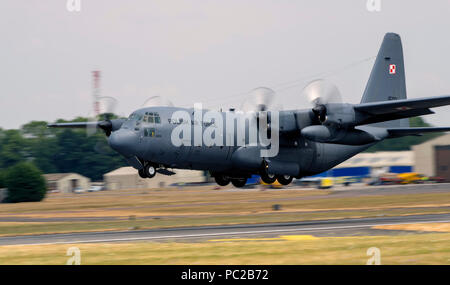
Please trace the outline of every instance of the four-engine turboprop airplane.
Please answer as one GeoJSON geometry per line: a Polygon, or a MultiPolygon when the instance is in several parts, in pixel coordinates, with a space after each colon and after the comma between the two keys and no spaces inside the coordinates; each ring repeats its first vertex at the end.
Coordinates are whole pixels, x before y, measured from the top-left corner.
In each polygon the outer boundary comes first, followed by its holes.
{"type": "MultiPolygon", "coordinates": [[[[236,187],[244,186],[248,177],[254,174],[259,174],[264,182],[272,184],[276,180],[285,185],[289,184],[293,179],[320,173],[329,169],[385,139],[425,133],[450,131],[450,127],[410,128],[408,118],[416,116],[434,114],[429,108],[450,105],[450,96],[431,97],[416,99],[406,99],[405,75],[401,40],[398,34],[388,33],[384,38],[362,98],[360,104],[351,104],[326,101],[323,87],[317,80],[306,88],[314,100],[315,106],[310,109],[298,110],[270,111],[264,103],[255,104],[254,112],[247,113],[234,111],[216,112],[211,115],[205,110],[163,106],[143,108],[135,111],[126,119],[114,119],[95,122],[50,124],[49,127],[81,128],[95,126],[104,131],[112,148],[125,157],[130,165],[137,169],[141,177],[152,178],[157,172],[161,175],[174,175],[173,169],[185,169],[208,170],[219,185],[224,186],[231,182],[236,187]],[[252,140],[255,133],[252,128],[256,129],[259,136],[252,140]]],[[[261,88],[263,92],[270,89],[261,88]]]]}

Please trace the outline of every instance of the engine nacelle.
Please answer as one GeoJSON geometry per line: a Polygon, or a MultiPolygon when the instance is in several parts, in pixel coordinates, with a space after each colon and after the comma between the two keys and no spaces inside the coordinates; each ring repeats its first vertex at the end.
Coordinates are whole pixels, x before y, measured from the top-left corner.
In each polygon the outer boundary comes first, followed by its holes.
{"type": "Polygon", "coordinates": [[[303,128],[301,131],[302,136],[309,140],[322,143],[344,144],[347,145],[363,145],[379,141],[380,137],[374,135],[366,131],[358,129],[350,128],[352,129],[337,129],[332,127],[321,125],[316,125],[303,128]]]}
{"type": "Polygon", "coordinates": [[[356,122],[356,118],[354,109],[353,105],[349,104],[334,103],[330,103],[325,106],[326,108],[326,117],[322,124],[329,126],[334,126],[337,128],[347,128],[355,126],[356,122]]]}

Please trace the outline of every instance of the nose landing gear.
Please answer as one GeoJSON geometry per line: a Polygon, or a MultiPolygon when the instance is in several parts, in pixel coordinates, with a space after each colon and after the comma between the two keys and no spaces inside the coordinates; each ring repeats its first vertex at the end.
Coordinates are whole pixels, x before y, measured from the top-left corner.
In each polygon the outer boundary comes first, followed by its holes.
{"type": "Polygon", "coordinates": [[[152,178],[156,175],[157,165],[152,163],[147,163],[143,168],[138,171],[138,173],[141,178],[152,178]]]}
{"type": "Polygon", "coordinates": [[[138,173],[140,177],[145,179],[146,178],[148,177],[146,175],[143,168],[141,169],[140,170],[139,168],[138,173]]]}
{"type": "Polygon", "coordinates": [[[229,184],[230,183],[230,179],[227,177],[226,176],[217,174],[214,178],[215,178],[216,183],[220,186],[225,186],[229,184]]]}

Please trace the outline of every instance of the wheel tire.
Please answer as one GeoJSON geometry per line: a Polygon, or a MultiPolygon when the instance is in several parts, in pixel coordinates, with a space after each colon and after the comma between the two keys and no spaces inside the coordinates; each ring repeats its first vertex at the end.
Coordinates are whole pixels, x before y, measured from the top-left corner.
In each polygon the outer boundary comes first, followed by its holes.
{"type": "Polygon", "coordinates": [[[143,168],[139,170],[138,173],[141,178],[147,178],[146,174],[145,173],[144,168],[143,168]]]}
{"type": "Polygon", "coordinates": [[[269,184],[271,184],[275,182],[276,180],[276,176],[272,174],[268,174],[265,169],[263,169],[260,174],[261,179],[264,183],[269,184]]]}
{"type": "Polygon", "coordinates": [[[156,169],[155,165],[154,165],[150,163],[148,164],[144,167],[144,172],[148,179],[149,178],[153,178],[156,174],[156,169]]]}
{"type": "Polygon", "coordinates": [[[230,182],[230,180],[226,178],[222,175],[218,175],[214,177],[216,182],[219,186],[227,186],[230,182]]]}
{"type": "Polygon", "coordinates": [[[278,175],[277,178],[278,182],[283,185],[288,185],[292,182],[293,178],[292,176],[286,175],[278,175]]]}
{"type": "Polygon", "coordinates": [[[246,185],[247,179],[245,178],[241,178],[237,179],[232,179],[231,182],[233,185],[234,186],[238,188],[244,187],[246,185]]]}

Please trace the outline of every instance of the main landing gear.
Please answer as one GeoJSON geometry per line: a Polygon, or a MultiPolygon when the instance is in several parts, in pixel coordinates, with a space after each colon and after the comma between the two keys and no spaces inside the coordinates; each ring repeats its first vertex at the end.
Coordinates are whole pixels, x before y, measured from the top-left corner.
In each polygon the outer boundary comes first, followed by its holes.
{"type": "Polygon", "coordinates": [[[153,178],[156,174],[157,167],[155,164],[151,163],[147,163],[143,168],[138,171],[140,177],[143,178],[153,178]]]}
{"type": "Polygon", "coordinates": [[[277,178],[274,174],[270,174],[268,171],[268,166],[267,162],[264,161],[264,162],[260,171],[260,176],[262,181],[267,184],[271,184],[275,182],[277,178]]]}
{"type": "Polygon", "coordinates": [[[221,174],[217,174],[214,176],[216,183],[220,186],[226,186],[231,182],[234,187],[239,188],[246,186],[247,178],[231,178],[227,176],[221,174]]]}
{"type": "Polygon", "coordinates": [[[238,188],[244,187],[245,186],[247,182],[247,178],[236,178],[231,180],[232,185],[238,188]]]}
{"type": "Polygon", "coordinates": [[[288,185],[292,182],[293,178],[292,176],[286,175],[277,175],[276,178],[279,183],[283,185],[288,185]]]}
{"type": "Polygon", "coordinates": [[[260,176],[262,181],[267,184],[272,184],[276,181],[277,181],[282,185],[288,185],[292,182],[293,178],[292,176],[288,175],[278,175],[270,174],[268,171],[268,166],[267,162],[264,162],[260,171],[260,176]]]}

